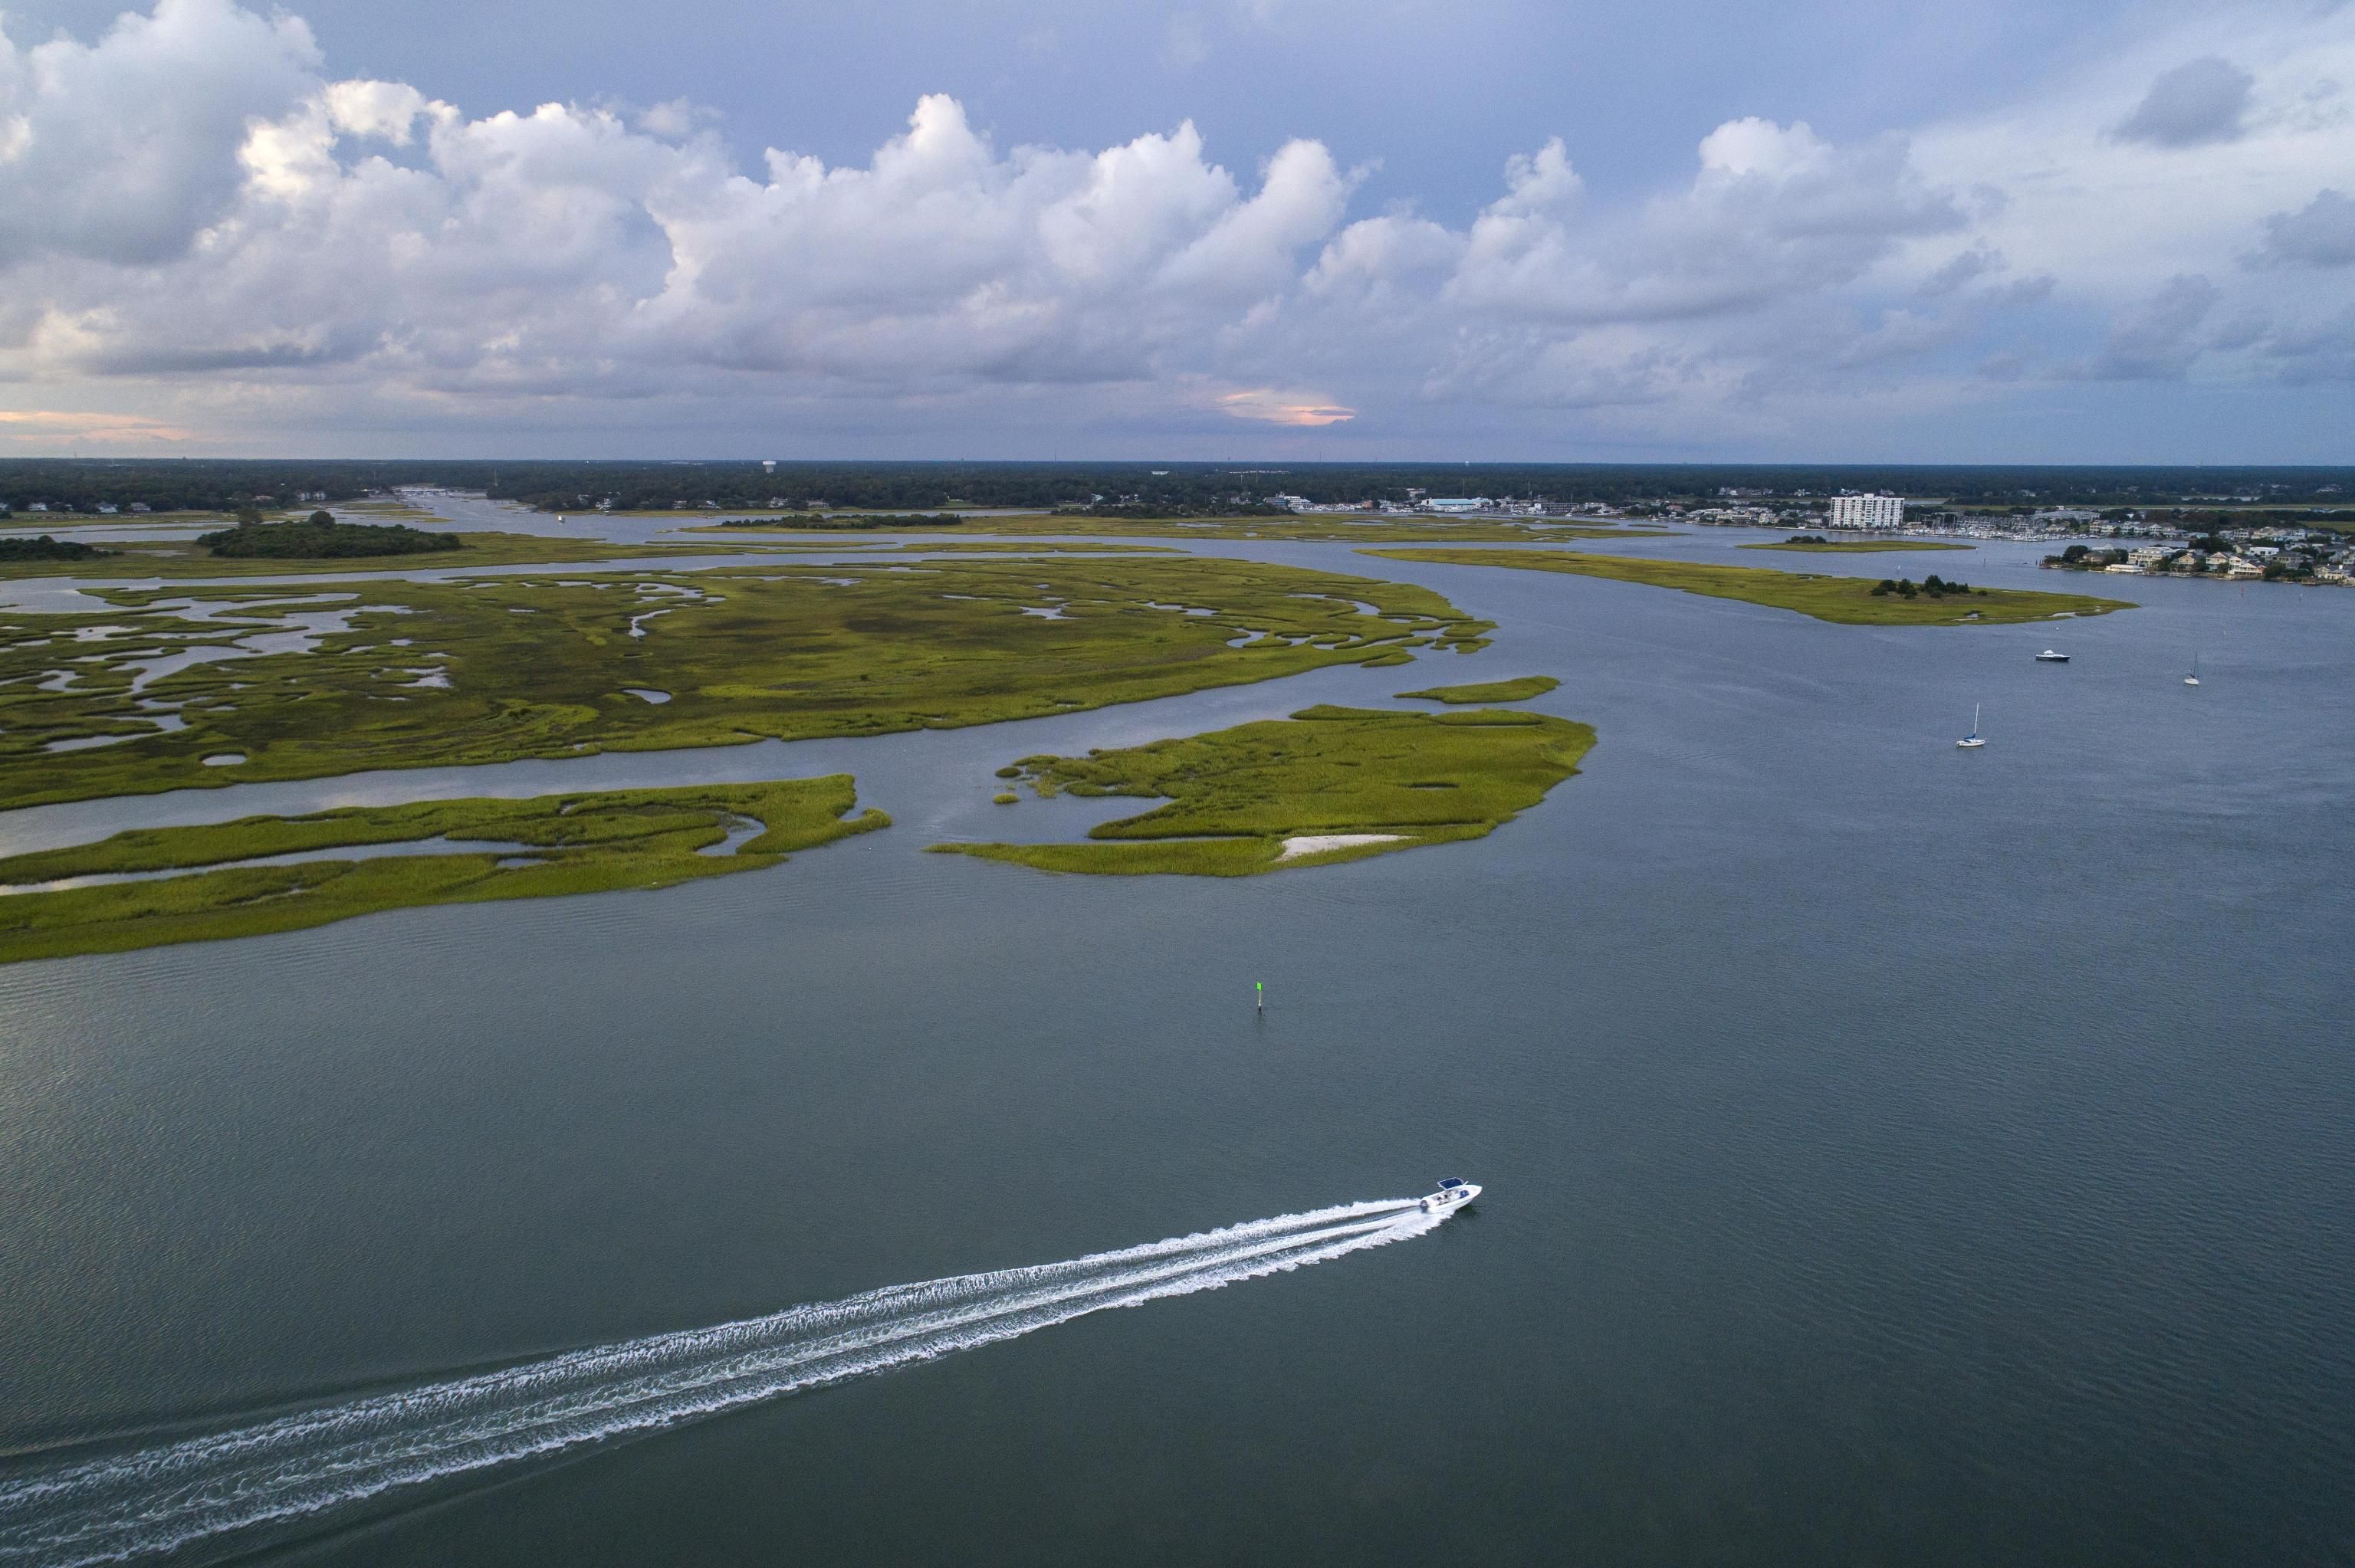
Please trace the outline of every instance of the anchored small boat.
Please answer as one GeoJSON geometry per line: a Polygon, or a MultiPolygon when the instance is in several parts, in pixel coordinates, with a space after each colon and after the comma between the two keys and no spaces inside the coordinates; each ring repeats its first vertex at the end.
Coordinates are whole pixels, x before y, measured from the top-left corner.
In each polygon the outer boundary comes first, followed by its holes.
{"type": "Polygon", "coordinates": [[[2068,662],[2071,655],[2048,649],[2033,656],[2037,662],[2068,662]]]}
{"type": "Polygon", "coordinates": [[[2190,672],[2182,683],[2189,686],[2199,686],[2200,683],[2198,673],[2198,661],[2196,653],[2191,664],[2190,672]]]}
{"type": "Polygon", "coordinates": [[[1420,1204],[1424,1212],[1444,1214],[1466,1205],[1478,1196],[1482,1190],[1478,1185],[1468,1183],[1460,1179],[1452,1177],[1440,1180],[1437,1191],[1423,1198],[1420,1204]]]}
{"type": "Polygon", "coordinates": [[[1958,748],[1977,748],[1984,747],[1986,741],[1978,735],[1979,705],[1975,704],[1974,714],[1974,721],[1971,732],[1955,743],[1958,748]]]}

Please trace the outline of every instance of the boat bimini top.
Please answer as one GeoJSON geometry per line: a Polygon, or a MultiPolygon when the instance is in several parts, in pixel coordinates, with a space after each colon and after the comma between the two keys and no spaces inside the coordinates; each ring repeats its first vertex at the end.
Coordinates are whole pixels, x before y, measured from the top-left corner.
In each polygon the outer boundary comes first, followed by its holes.
{"type": "Polygon", "coordinates": [[[1421,1206],[1427,1213],[1447,1212],[1468,1203],[1480,1193],[1481,1188],[1456,1177],[1441,1178],[1437,1190],[1421,1200],[1421,1206]]]}

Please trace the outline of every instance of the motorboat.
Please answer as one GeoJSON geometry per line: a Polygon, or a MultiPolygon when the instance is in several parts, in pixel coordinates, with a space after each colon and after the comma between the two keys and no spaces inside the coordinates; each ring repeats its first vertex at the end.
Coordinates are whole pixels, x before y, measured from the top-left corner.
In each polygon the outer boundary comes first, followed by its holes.
{"type": "Polygon", "coordinates": [[[1479,1195],[1482,1190],[1478,1185],[1468,1183],[1458,1178],[1443,1178],[1438,1184],[1438,1190],[1421,1200],[1421,1206],[1424,1213],[1445,1214],[1468,1204],[1479,1195]]]}
{"type": "Polygon", "coordinates": [[[2048,649],[2033,656],[2036,662],[2068,662],[2071,655],[2048,649]]]}
{"type": "Polygon", "coordinates": [[[1979,705],[1975,704],[1973,726],[1969,734],[1955,743],[1958,748],[1978,748],[1984,747],[1986,741],[1978,735],[1979,705]]]}

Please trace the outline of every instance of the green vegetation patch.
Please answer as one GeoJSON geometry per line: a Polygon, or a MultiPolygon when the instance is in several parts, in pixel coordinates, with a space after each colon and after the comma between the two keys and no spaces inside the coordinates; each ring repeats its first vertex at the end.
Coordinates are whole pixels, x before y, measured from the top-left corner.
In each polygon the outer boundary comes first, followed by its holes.
{"type": "Polygon", "coordinates": [[[703,570],[105,590],[110,614],[69,616],[0,611],[0,808],[126,793],[408,768],[958,726],[1059,713],[1264,680],[1420,648],[1477,648],[1489,627],[1423,588],[1290,567],[1188,556],[809,563],[783,561],[703,570]],[[341,615],[305,652],[250,652],[284,642],[293,616],[341,615]],[[234,768],[204,764],[229,752],[248,759],[234,768]],[[669,694],[656,705],[632,689],[669,694]]]}
{"type": "Polygon", "coordinates": [[[1843,624],[1951,624],[2018,622],[2099,614],[2135,606],[2129,601],[2031,590],[1976,588],[1965,593],[1910,596],[1880,592],[1871,579],[1572,552],[1412,549],[1363,551],[1382,558],[1563,573],[1646,584],[1710,597],[1738,599],[1843,624]]]}
{"type": "Polygon", "coordinates": [[[1814,535],[1796,535],[1782,542],[1743,544],[1736,547],[1743,549],[1840,554],[1967,550],[1975,546],[1956,543],[1918,540],[1881,540],[1876,539],[1832,540],[1814,535]]]}
{"type": "Polygon", "coordinates": [[[1172,546],[1127,542],[1035,539],[1005,540],[964,539],[905,544],[896,546],[900,551],[933,555],[961,553],[982,554],[1041,554],[1062,553],[1104,554],[1178,554],[1172,546]]]}
{"type": "Polygon", "coordinates": [[[57,539],[47,534],[31,537],[0,537],[0,562],[34,561],[83,561],[108,556],[115,553],[80,541],[57,539]]]}
{"type": "MultiPolygon", "coordinates": [[[[352,565],[354,557],[217,555],[200,539],[220,537],[218,532],[185,544],[114,542],[121,547],[101,553],[106,559],[0,557],[0,577],[69,576],[90,578],[218,577],[308,573],[352,565]]],[[[746,554],[747,550],[704,545],[629,545],[595,539],[495,532],[469,533],[458,535],[423,535],[427,537],[461,537],[464,546],[437,560],[438,551],[396,556],[400,565],[479,568],[495,567],[746,554]]],[[[390,530],[338,524],[374,533],[390,530]]],[[[302,524],[262,524],[265,530],[302,524]]]]}
{"type": "MultiPolygon", "coordinates": [[[[954,526],[963,535],[1185,538],[1373,545],[1405,543],[1539,543],[1603,537],[1661,536],[1667,530],[1545,521],[1435,516],[1353,516],[1343,514],[1301,514],[1150,518],[1079,514],[1035,514],[984,517],[895,519],[889,526],[911,532],[954,526]]],[[[693,528],[693,532],[797,531],[808,525],[760,519],[693,528]]]]}
{"type": "Polygon", "coordinates": [[[1087,843],[943,843],[930,848],[1056,871],[1092,874],[1243,875],[1484,836],[1572,775],[1595,738],[1591,726],[1545,715],[1490,709],[1437,715],[1319,706],[1275,720],[1078,758],[1035,756],[1015,765],[1039,793],[1162,798],[1169,802],[1155,810],[1094,827],[1087,843]]]}
{"type": "Polygon", "coordinates": [[[1561,681],[1551,676],[1532,676],[1490,683],[1447,685],[1395,694],[1399,698],[1429,700],[1456,705],[1524,702],[1557,689],[1561,681]]]}
{"type": "Polygon", "coordinates": [[[1973,589],[1966,583],[1945,580],[1933,572],[1917,587],[1910,578],[1882,579],[1870,590],[1875,598],[1894,594],[1909,600],[1922,594],[1933,599],[1947,596],[1967,596],[1986,592],[1973,589]]]}
{"type": "Polygon", "coordinates": [[[767,783],[557,795],[525,800],[464,799],[130,832],[91,844],[0,859],[0,885],[17,887],[165,872],[186,874],[0,895],[0,962],[233,938],[312,927],[390,908],[649,888],[776,864],[791,853],[889,825],[889,817],[872,809],[854,818],[854,779],[837,776],[767,783]],[[253,864],[265,857],[445,840],[452,852],[253,864]],[[712,853],[741,822],[763,830],[725,853],[712,853]],[[469,842],[506,847],[467,851],[469,842]]]}
{"type": "Polygon", "coordinates": [[[254,559],[339,559],[453,552],[464,548],[465,542],[458,534],[422,531],[400,523],[354,524],[337,522],[330,514],[321,510],[302,522],[263,523],[256,514],[241,519],[234,527],[200,535],[195,543],[208,547],[216,557],[254,559]]]}
{"type": "Polygon", "coordinates": [[[811,532],[815,535],[837,535],[840,532],[868,532],[886,526],[893,530],[910,530],[913,527],[964,527],[964,518],[939,518],[922,512],[894,516],[863,510],[861,514],[828,514],[813,518],[731,518],[718,527],[761,527],[789,532],[811,532]]]}

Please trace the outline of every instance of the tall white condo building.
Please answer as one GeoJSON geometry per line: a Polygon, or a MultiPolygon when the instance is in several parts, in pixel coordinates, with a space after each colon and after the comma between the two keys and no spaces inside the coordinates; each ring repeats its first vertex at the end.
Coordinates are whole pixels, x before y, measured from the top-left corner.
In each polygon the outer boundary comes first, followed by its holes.
{"type": "Polygon", "coordinates": [[[1896,529],[1902,526],[1904,502],[1901,496],[1872,493],[1858,495],[1840,495],[1831,499],[1828,525],[1835,528],[1870,529],[1896,529]]]}

